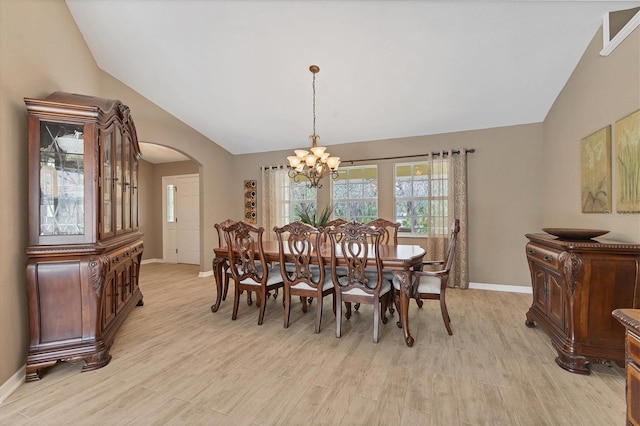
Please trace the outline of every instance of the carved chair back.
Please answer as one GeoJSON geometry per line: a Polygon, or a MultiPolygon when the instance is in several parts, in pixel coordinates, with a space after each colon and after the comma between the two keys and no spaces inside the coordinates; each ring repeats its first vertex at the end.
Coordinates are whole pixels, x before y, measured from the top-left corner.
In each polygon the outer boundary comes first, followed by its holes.
{"type": "Polygon", "coordinates": [[[303,282],[314,288],[324,283],[325,277],[325,271],[323,258],[319,254],[319,246],[321,239],[322,232],[313,226],[300,222],[294,222],[281,227],[273,227],[277,237],[279,246],[279,256],[281,273],[285,284],[292,286],[297,284],[303,282]],[[285,256],[285,245],[287,251],[290,256],[285,256]]]}
{"type": "Polygon", "coordinates": [[[380,240],[380,244],[387,245],[398,245],[398,231],[401,223],[395,223],[383,218],[379,218],[369,222],[365,224],[371,227],[382,231],[380,240]]]}
{"type": "Polygon", "coordinates": [[[338,226],[327,231],[331,242],[331,271],[334,284],[344,292],[348,291],[354,288],[359,288],[368,294],[373,295],[378,292],[382,284],[382,263],[379,251],[380,239],[383,232],[370,226],[361,224],[354,221],[338,226]],[[337,271],[339,259],[346,263],[346,276],[338,276],[337,271]]]}
{"type": "Polygon", "coordinates": [[[321,228],[322,232],[322,242],[326,242],[328,238],[327,233],[328,230],[344,224],[348,223],[346,220],[339,218],[329,221],[321,228]]]}
{"type": "Polygon", "coordinates": [[[214,224],[214,226],[217,232],[218,238],[218,247],[223,247],[226,243],[224,239],[224,233],[223,228],[228,227],[235,223],[236,223],[236,221],[232,219],[226,219],[225,221],[218,223],[214,224]]]}
{"type": "Polygon", "coordinates": [[[258,283],[265,284],[268,277],[268,268],[263,267],[267,264],[263,246],[263,239],[264,227],[257,228],[245,222],[241,221],[222,228],[224,234],[227,247],[234,249],[229,249],[229,270],[233,279],[237,282],[250,278],[258,283]]]}

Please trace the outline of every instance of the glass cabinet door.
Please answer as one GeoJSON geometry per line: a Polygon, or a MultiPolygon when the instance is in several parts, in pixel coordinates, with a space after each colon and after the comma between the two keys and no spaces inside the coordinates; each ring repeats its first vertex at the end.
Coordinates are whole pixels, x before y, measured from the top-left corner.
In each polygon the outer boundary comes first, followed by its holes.
{"type": "Polygon", "coordinates": [[[39,235],[44,236],[73,235],[84,235],[85,218],[84,205],[85,186],[84,177],[84,125],[41,121],[40,126],[40,188],[39,219],[39,235]]]}
{"type": "Polygon", "coordinates": [[[138,181],[137,177],[138,171],[138,161],[133,158],[133,151],[132,153],[132,174],[131,197],[132,225],[133,230],[139,228],[138,219],[138,181]]]}
{"type": "Polygon", "coordinates": [[[112,221],[113,213],[112,200],[113,178],[112,162],[113,144],[113,129],[103,133],[101,148],[100,159],[102,167],[101,172],[102,200],[102,209],[101,214],[102,216],[101,239],[113,234],[113,225],[112,221]]]}
{"type": "Polygon", "coordinates": [[[124,225],[125,230],[131,230],[131,156],[131,144],[129,136],[126,134],[123,146],[123,203],[124,225]]]}
{"type": "Polygon", "coordinates": [[[114,188],[115,194],[115,226],[116,234],[123,230],[123,207],[122,203],[123,191],[123,166],[122,161],[123,141],[121,131],[121,129],[117,128],[115,134],[115,175],[114,179],[115,183],[114,188]]]}

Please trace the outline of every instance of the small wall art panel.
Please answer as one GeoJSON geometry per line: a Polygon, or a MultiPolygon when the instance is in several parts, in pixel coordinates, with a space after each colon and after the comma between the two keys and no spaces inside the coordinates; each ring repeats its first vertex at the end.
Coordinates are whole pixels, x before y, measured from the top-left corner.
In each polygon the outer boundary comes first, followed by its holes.
{"type": "Polygon", "coordinates": [[[256,191],[256,180],[244,180],[244,202],[245,206],[244,213],[244,221],[248,223],[255,224],[257,223],[256,204],[257,204],[256,191]]]}
{"type": "Polygon", "coordinates": [[[581,142],[581,201],[583,213],[607,213],[611,212],[612,199],[611,194],[611,126],[609,125],[586,137],[581,142]]]}
{"type": "Polygon", "coordinates": [[[639,110],[617,121],[615,127],[616,168],[617,172],[616,177],[616,191],[617,195],[616,210],[621,213],[636,213],[640,212],[640,110],[639,110]]]}

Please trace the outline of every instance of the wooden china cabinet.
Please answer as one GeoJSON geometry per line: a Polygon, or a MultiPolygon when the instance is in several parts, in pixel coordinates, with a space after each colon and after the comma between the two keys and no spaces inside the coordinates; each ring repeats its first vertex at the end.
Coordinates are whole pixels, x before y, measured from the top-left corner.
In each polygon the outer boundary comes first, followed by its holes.
{"type": "Polygon", "coordinates": [[[26,276],[29,309],[30,343],[26,366],[26,381],[32,381],[40,379],[40,370],[61,361],[84,360],[82,372],[107,366],[111,358],[109,352],[116,332],[132,309],[143,304],[138,282],[143,245],[142,236],[138,231],[138,161],[141,154],[129,108],[120,101],[69,93],[56,92],[44,99],[25,98],[28,115],[29,227],[29,244],[26,250],[27,259],[26,276]]]}
{"type": "Polygon", "coordinates": [[[562,368],[573,373],[590,374],[588,364],[614,361],[622,367],[625,360],[625,329],[611,314],[617,308],[640,308],[640,245],[620,242],[605,239],[574,241],[558,239],[550,235],[536,234],[525,234],[529,241],[526,245],[526,253],[531,275],[533,291],[533,302],[526,315],[526,325],[533,328],[537,323],[550,338],[558,355],[555,361],[562,368]]]}

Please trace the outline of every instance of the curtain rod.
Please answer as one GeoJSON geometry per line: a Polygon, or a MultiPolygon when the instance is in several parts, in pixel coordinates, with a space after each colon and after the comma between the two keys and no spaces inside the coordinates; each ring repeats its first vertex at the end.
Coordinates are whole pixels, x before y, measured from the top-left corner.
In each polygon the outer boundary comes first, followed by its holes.
{"type": "MultiPolygon", "coordinates": [[[[353,164],[354,162],[375,161],[386,160],[401,159],[412,158],[425,157],[430,155],[436,157],[441,155],[444,157],[448,155],[448,151],[443,151],[439,152],[434,152],[423,154],[408,155],[404,156],[385,157],[364,159],[346,160],[342,161],[342,163],[349,163],[353,164]]],[[[270,169],[289,168],[289,165],[280,165],[272,166],[266,165],[261,167],[261,169],[270,169]]],[[[464,149],[465,154],[470,153],[474,153],[476,149],[464,149]]],[[[461,151],[457,150],[451,150],[452,154],[460,154],[461,151]]]]}
{"type": "MultiPolygon", "coordinates": [[[[401,159],[412,158],[425,157],[430,155],[436,157],[441,155],[444,157],[448,155],[448,151],[442,151],[440,152],[433,152],[424,154],[420,154],[401,156],[386,157],[374,158],[363,159],[347,160],[341,161],[344,163],[349,163],[353,164],[354,162],[375,161],[386,160],[401,159]]],[[[476,149],[465,149],[463,153],[474,153],[476,149]]],[[[460,154],[461,151],[457,150],[451,150],[452,154],[460,154]]]]}
{"type": "Polygon", "coordinates": [[[287,165],[276,165],[274,166],[264,165],[259,167],[261,168],[259,169],[278,169],[289,168],[289,166],[287,165]]]}

